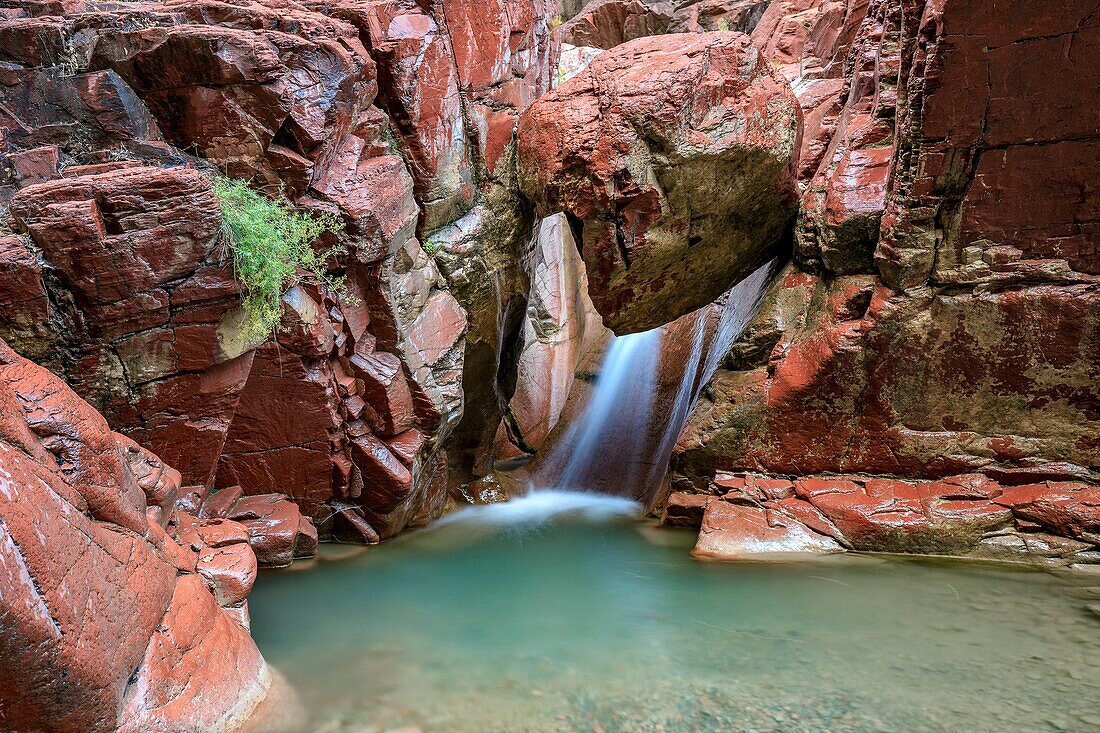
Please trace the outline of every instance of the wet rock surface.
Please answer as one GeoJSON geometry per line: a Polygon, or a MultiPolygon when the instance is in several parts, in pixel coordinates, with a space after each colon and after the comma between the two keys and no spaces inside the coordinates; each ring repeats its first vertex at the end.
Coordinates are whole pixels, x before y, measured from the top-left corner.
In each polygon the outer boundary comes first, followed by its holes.
{"type": "Polygon", "coordinates": [[[564,43],[577,46],[607,49],[641,37],[671,33],[723,31],[751,32],[763,15],[769,3],[764,0],[595,0],[586,5],[563,25],[559,31],[564,43]]]}
{"type": "Polygon", "coordinates": [[[611,329],[621,334],[648,330],[708,304],[769,259],[796,205],[794,178],[801,128],[800,112],[790,91],[746,36],[730,33],[660,35],[629,42],[595,58],[585,70],[539,100],[525,113],[519,128],[520,186],[544,215],[564,210],[578,234],[593,303],[611,329]]]}
{"type": "MultiPolygon", "coordinates": [[[[449,501],[497,502],[508,484],[486,475],[535,456],[593,378],[593,355],[606,337],[593,308],[618,332],[642,331],[709,303],[760,263],[794,216],[793,264],[708,387],[678,445],[664,522],[702,528],[696,555],[723,560],[847,550],[968,556],[1094,574],[1098,571],[1100,290],[1094,175],[1100,119],[1082,99],[1096,84],[1100,26],[1091,3],[1007,4],[996,11],[956,0],[599,0],[557,8],[545,0],[318,0],[159,2],[17,0],[0,11],[0,272],[0,375],[0,721],[16,730],[228,731],[280,704],[279,682],[245,631],[258,568],[312,556],[320,539],[374,544],[441,516],[449,501]],[[345,297],[305,280],[285,293],[281,330],[255,343],[243,337],[241,304],[209,175],[216,170],[244,179],[308,212],[336,214],[344,228],[319,244],[343,248],[326,266],[348,283],[345,297]],[[558,41],[578,46],[569,82],[555,77],[558,41]]],[[[561,727],[732,725],[739,707],[762,727],[892,729],[911,721],[873,719],[874,700],[860,694],[786,707],[760,705],[761,694],[675,689],[657,718],[630,718],[580,695],[561,727]]],[[[658,362],[667,383],[687,343],[674,337],[658,362]]],[[[1047,724],[1065,729],[1096,722],[1054,716],[1047,724]]]]}
{"type": "Polygon", "coordinates": [[[762,561],[803,559],[814,554],[849,551],[943,555],[1025,563],[1050,568],[1077,569],[1100,561],[1097,550],[1100,495],[1096,486],[1078,482],[1051,482],[1023,485],[1003,485],[982,474],[969,474],[922,482],[861,475],[822,475],[790,479],[752,474],[718,473],[704,494],[674,493],[667,498],[661,524],[700,529],[693,555],[707,559],[762,561]]]}
{"type": "MultiPolygon", "coordinates": [[[[501,360],[495,322],[499,298],[480,284],[464,288],[462,278],[494,282],[522,310],[528,283],[518,263],[531,222],[511,192],[511,135],[521,110],[549,88],[557,45],[550,38],[551,7],[538,3],[503,0],[488,9],[457,1],[426,4],[395,0],[383,2],[95,3],[18,2],[0,21],[0,48],[9,63],[3,71],[2,200],[11,203],[12,233],[0,240],[0,333],[13,347],[61,375],[120,431],[179,468],[188,503],[196,510],[210,492],[239,485],[245,495],[288,494],[325,535],[350,533],[388,537],[439,514],[446,499],[450,462],[444,446],[463,413],[463,392],[480,393],[501,360]],[[207,175],[214,170],[247,180],[307,211],[337,213],[346,228],[333,241],[347,252],[327,264],[349,284],[346,298],[304,282],[286,293],[282,328],[265,345],[242,338],[239,292],[222,240],[222,219],[207,175]],[[474,247],[443,273],[421,245],[474,211],[485,212],[474,247]],[[488,352],[465,366],[466,332],[488,352]],[[411,430],[422,436],[394,454],[386,444],[411,430]]],[[[493,406],[469,432],[489,444],[501,420],[493,406]]],[[[466,465],[465,445],[455,444],[456,465],[466,465]]]]}

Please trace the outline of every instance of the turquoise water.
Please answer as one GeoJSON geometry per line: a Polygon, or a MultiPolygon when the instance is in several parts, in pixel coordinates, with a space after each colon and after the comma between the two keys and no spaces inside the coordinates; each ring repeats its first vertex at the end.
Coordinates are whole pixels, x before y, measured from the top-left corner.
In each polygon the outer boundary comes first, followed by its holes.
{"type": "Polygon", "coordinates": [[[1088,610],[1092,591],[1045,574],[981,566],[852,557],[786,566],[703,564],[689,558],[692,534],[635,520],[636,508],[622,501],[548,493],[510,505],[465,510],[428,530],[338,561],[321,560],[305,570],[263,573],[251,597],[253,633],[266,657],[295,684],[314,718],[306,730],[316,733],[585,733],[753,731],[951,731],[1100,731],[1100,618],[1088,610]]]}

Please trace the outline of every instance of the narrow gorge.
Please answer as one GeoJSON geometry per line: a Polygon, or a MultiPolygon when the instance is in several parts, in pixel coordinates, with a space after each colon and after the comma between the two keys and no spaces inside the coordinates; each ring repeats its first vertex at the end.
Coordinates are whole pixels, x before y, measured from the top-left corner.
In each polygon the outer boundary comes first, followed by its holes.
{"type": "Polygon", "coordinates": [[[0,709],[0,733],[641,733],[1100,732],[1100,9],[1094,2],[994,0],[0,0],[0,709]]]}

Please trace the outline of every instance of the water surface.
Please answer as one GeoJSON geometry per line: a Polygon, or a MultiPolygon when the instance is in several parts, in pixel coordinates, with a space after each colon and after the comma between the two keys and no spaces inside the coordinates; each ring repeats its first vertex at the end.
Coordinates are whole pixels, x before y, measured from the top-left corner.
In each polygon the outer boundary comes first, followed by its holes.
{"type": "Polygon", "coordinates": [[[315,717],[308,730],[317,733],[672,733],[824,731],[957,732],[1100,731],[1100,619],[1087,608],[1100,600],[1048,574],[982,566],[852,557],[788,566],[702,564],[689,558],[692,534],[639,523],[632,503],[584,495],[543,492],[510,504],[466,510],[425,531],[336,562],[322,560],[307,570],[263,573],[252,595],[253,633],[265,656],[295,684],[315,717]]]}

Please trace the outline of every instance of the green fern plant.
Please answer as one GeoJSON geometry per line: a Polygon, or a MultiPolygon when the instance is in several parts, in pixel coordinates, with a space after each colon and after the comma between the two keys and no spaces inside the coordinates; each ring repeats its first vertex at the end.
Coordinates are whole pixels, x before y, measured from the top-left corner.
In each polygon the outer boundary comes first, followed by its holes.
{"type": "Polygon", "coordinates": [[[319,252],[312,246],[322,234],[342,231],[340,219],[334,214],[310,215],[293,209],[288,201],[272,199],[250,187],[246,182],[217,175],[213,180],[213,187],[220,204],[225,230],[225,239],[232,254],[235,276],[244,289],[242,304],[246,316],[243,328],[246,339],[263,339],[278,331],[282,313],[281,298],[289,288],[302,281],[318,282],[340,296],[346,291],[343,277],[329,275],[325,264],[327,259],[342,250],[337,246],[319,252]]]}

